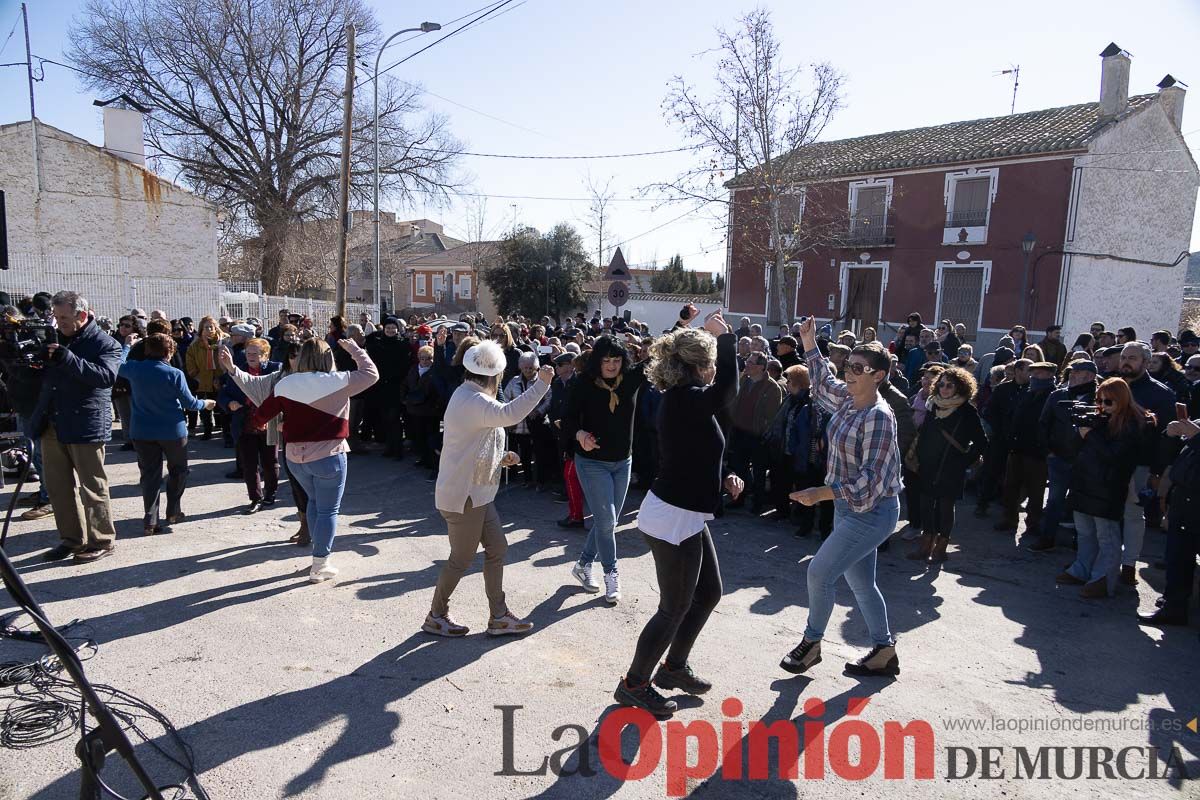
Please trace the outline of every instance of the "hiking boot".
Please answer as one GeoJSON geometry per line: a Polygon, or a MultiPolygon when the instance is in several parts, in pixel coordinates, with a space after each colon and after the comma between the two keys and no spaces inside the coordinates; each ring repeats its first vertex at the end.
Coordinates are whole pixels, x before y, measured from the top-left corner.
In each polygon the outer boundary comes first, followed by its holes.
{"type": "Polygon", "coordinates": [[[502,616],[490,618],[485,632],[492,636],[526,634],[534,628],[534,623],[520,619],[507,610],[502,616]]]}
{"type": "Polygon", "coordinates": [[[604,573],[605,596],[605,601],[610,605],[616,605],[621,598],[618,571],[615,569],[610,572],[604,573]]]}
{"type": "Polygon", "coordinates": [[[654,689],[650,682],[635,686],[628,685],[627,680],[622,677],[614,694],[614,699],[621,705],[643,709],[659,719],[666,719],[673,715],[678,708],[677,703],[664,697],[654,689]]]}
{"type": "Polygon", "coordinates": [[[328,562],[328,557],[319,557],[313,556],[309,574],[309,581],[313,583],[319,583],[331,580],[338,574],[339,570],[328,562]]]}
{"type": "Polygon", "coordinates": [[[53,507],[48,503],[35,505],[21,514],[21,520],[37,520],[53,514],[53,507]]]}
{"type": "Polygon", "coordinates": [[[921,537],[914,549],[907,554],[906,558],[910,560],[928,560],[932,552],[935,542],[935,536],[932,532],[925,534],[921,534],[921,537]]]}
{"type": "Polygon", "coordinates": [[[423,631],[435,635],[451,638],[456,638],[464,636],[469,632],[469,628],[452,621],[448,614],[439,617],[430,613],[421,627],[423,631]]]}
{"type": "Polygon", "coordinates": [[[585,565],[577,563],[572,567],[571,574],[583,587],[588,593],[599,593],[600,587],[595,581],[592,572],[592,564],[585,565]]]}
{"type": "Polygon", "coordinates": [[[780,667],[793,674],[801,674],[822,661],[820,640],[813,641],[803,640],[781,660],[780,667]]]}
{"type": "Polygon", "coordinates": [[[855,662],[847,662],[844,669],[847,674],[858,676],[885,676],[894,677],[899,674],[899,663],[894,644],[884,646],[876,645],[867,655],[855,662]]]}
{"type": "Polygon", "coordinates": [[[652,682],[664,689],[678,689],[690,695],[701,695],[709,691],[713,687],[710,682],[696,675],[688,664],[678,669],[671,669],[665,661],[657,671],[652,682]]]}
{"type": "Polygon", "coordinates": [[[115,550],[115,545],[111,545],[104,547],[90,547],[74,552],[74,561],[81,563],[91,563],[102,559],[112,554],[115,550]]]}
{"type": "Polygon", "coordinates": [[[1107,587],[1107,579],[1101,578],[1084,585],[1080,592],[1080,596],[1087,599],[1092,599],[1107,598],[1109,595],[1107,587]]]}

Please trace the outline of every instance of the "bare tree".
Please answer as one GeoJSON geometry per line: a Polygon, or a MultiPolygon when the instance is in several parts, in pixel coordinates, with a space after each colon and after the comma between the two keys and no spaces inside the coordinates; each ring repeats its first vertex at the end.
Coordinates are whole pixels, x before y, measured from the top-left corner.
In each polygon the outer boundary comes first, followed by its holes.
{"type": "Polygon", "coordinates": [[[488,229],[486,224],[487,214],[487,197],[469,197],[464,204],[464,212],[466,231],[469,242],[479,242],[487,238],[488,229]]]}
{"type": "MultiPolygon", "coordinates": [[[[378,24],[365,0],[88,0],[70,30],[70,57],[81,66],[86,86],[109,95],[122,91],[153,109],[146,126],[152,155],[175,162],[186,179],[200,194],[243,216],[257,230],[261,243],[260,275],[267,292],[280,290],[290,238],[300,222],[330,216],[339,174],[347,23],[354,23],[359,51],[367,56],[379,45],[378,24]]],[[[404,197],[415,190],[443,197],[454,185],[453,170],[460,147],[450,134],[445,116],[423,113],[420,88],[412,84],[387,79],[380,87],[381,170],[386,191],[404,197]]],[[[371,77],[357,83],[353,124],[352,179],[356,200],[366,202],[373,165],[371,77]]]]}
{"type": "Polygon", "coordinates": [[[583,221],[586,228],[595,234],[597,241],[596,251],[597,255],[596,264],[597,268],[602,268],[606,262],[604,243],[607,235],[611,238],[610,223],[611,221],[609,207],[616,193],[611,188],[613,177],[609,177],[602,185],[589,174],[585,179],[585,188],[590,199],[583,221]]]}
{"type": "Polygon", "coordinates": [[[805,68],[785,66],[769,12],[761,9],[742,15],[733,29],[718,29],[713,94],[706,98],[680,76],[672,78],[663,107],[699,155],[695,166],[670,181],[645,187],[716,213],[746,257],[770,264],[767,319],[775,324],[787,317],[786,286],[795,279],[793,264],[804,254],[844,236],[848,213],[834,205],[819,209],[820,196],[803,185],[804,148],[816,142],[840,106],[844,76],[826,62],[805,68]]]}

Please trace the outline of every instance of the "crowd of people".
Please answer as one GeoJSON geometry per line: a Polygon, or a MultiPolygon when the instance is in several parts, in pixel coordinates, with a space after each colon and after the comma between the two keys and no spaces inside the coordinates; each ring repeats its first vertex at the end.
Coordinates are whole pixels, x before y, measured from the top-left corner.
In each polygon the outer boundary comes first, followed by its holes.
{"type": "MultiPolygon", "coordinates": [[[[26,499],[25,520],[53,515],[61,540],[45,557],[93,563],[116,548],[103,455],[117,418],[121,448],[137,452],[146,534],[164,534],[185,519],[189,437],[221,435],[233,458],[228,478],[245,482],[248,515],[275,504],[282,471],[300,516],[293,543],[312,550],[310,581],[332,580],[337,521],[350,456],[401,459],[409,452],[435,488],[435,505],[446,522],[450,549],[422,629],[434,635],[463,636],[469,630],[449,616],[452,591],[482,545],[489,635],[521,634],[534,626],[508,608],[502,586],[506,541],[493,500],[503,479],[567,504],[561,527],[582,530],[571,578],[612,605],[622,601],[616,531],[631,487],[644,493],[637,520],[655,560],[661,600],[615,693],[618,701],[668,716],[675,708],[653,686],[702,693],[711,686],[688,666],[688,654],[721,595],[721,578],[708,522],[740,508],[821,542],[808,570],[809,621],[802,639],[780,666],[801,673],[818,663],[837,579],[846,577],[871,631],[873,650],[847,668],[855,674],[896,675],[900,666],[874,569],[902,519],[907,558],[936,565],[950,558],[961,500],[973,495],[974,515],[1038,553],[1070,552],[1056,581],[1090,599],[1108,597],[1135,583],[1146,528],[1166,530],[1166,590],[1145,624],[1186,624],[1200,534],[1200,352],[1200,336],[1191,330],[1155,332],[1144,342],[1133,329],[1095,323],[1068,348],[1057,325],[1032,343],[1024,327],[1014,326],[989,353],[975,353],[966,327],[947,318],[930,327],[914,312],[885,344],[871,327],[856,333],[804,318],[769,337],[746,317],[736,330],[717,312],[695,327],[698,313],[690,304],[670,331],[653,331],[635,320],[580,313],[569,319],[394,317],[332,320],[323,334],[305,316],[280,310],[277,321],[206,316],[196,320],[134,309],[115,322],[95,315],[84,296],[68,291],[28,298],[0,298],[9,330],[25,319],[53,325],[56,334],[37,357],[4,359],[5,387],[39,485],[26,499]]],[[[953,557],[968,558],[969,545],[957,544],[953,557]]]]}

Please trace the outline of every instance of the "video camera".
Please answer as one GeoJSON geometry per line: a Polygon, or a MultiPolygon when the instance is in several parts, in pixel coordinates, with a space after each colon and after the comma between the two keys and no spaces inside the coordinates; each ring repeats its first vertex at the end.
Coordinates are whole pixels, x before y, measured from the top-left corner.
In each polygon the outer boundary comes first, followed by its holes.
{"type": "Polygon", "coordinates": [[[29,307],[24,309],[24,315],[13,306],[5,306],[0,314],[0,362],[40,368],[51,359],[48,345],[58,341],[56,328],[42,317],[49,309],[48,301],[39,296],[35,297],[29,307]]]}
{"type": "Polygon", "coordinates": [[[1069,400],[1059,401],[1059,406],[1067,410],[1071,424],[1078,428],[1097,428],[1107,424],[1107,417],[1099,413],[1093,403],[1069,400]]]}

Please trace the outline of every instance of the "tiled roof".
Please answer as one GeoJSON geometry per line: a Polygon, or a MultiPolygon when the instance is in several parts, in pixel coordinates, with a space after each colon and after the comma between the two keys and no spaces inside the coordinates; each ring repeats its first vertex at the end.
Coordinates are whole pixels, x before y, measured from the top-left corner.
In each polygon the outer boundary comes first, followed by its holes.
{"type": "MultiPolygon", "coordinates": [[[[1023,113],[871,135],[827,142],[818,142],[801,148],[794,166],[796,180],[881,172],[922,166],[960,163],[1015,156],[1076,151],[1084,148],[1099,133],[1110,124],[1112,120],[1101,120],[1099,102],[1093,102],[1023,113]]],[[[1155,101],[1156,94],[1130,96],[1126,116],[1155,101]]],[[[727,186],[737,186],[744,178],[727,182],[727,186]]]]}
{"type": "Polygon", "coordinates": [[[408,262],[409,268],[469,266],[481,265],[496,260],[500,253],[500,241],[483,241],[479,242],[461,244],[448,250],[419,258],[408,262]]]}

